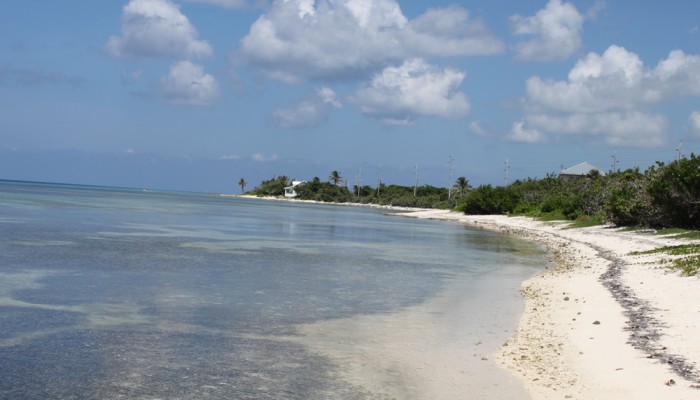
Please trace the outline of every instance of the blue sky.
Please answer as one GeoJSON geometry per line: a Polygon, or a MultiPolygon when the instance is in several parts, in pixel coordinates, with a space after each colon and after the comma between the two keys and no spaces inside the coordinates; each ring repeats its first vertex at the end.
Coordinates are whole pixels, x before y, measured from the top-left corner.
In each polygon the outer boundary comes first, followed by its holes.
{"type": "Polygon", "coordinates": [[[697,153],[700,136],[700,3],[691,0],[651,1],[560,0],[519,2],[498,0],[409,2],[392,0],[196,0],[50,1],[28,0],[6,2],[0,15],[0,178],[213,192],[236,192],[240,177],[253,185],[280,174],[299,179],[325,178],[336,169],[352,184],[382,182],[413,185],[418,165],[419,183],[447,187],[451,180],[463,175],[473,184],[504,184],[506,160],[509,180],[541,176],[586,161],[608,171],[616,159],[620,168],[647,167],[658,160],[669,161],[683,154],[697,153]]]}

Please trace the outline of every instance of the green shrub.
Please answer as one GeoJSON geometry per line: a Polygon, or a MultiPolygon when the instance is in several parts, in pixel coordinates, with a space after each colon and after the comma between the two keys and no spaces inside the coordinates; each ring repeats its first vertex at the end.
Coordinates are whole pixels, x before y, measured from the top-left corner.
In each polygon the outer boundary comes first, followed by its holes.
{"type": "Polygon", "coordinates": [[[652,204],[658,207],[662,213],[663,219],[659,222],[659,226],[669,226],[687,228],[700,228],[700,159],[693,154],[688,158],[678,160],[668,164],[658,163],[658,168],[652,171],[653,176],[648,188],[652,204]]]}
{"type": "Polygon", "coordinates": [[[512,187],[493,187],[490,185],[485,185],[470,191],[462,202],[458,205],[458,210],[462,211],[467,214],[505,214],[512,213],[520,202],[521,196],[519,192],[512,187]]]}

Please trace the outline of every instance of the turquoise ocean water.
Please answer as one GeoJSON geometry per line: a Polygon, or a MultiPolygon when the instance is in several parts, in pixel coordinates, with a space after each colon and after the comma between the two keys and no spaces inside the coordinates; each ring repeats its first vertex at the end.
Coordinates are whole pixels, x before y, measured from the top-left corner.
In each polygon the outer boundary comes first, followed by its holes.
{"type": "MultiPolygon", "coordinates": [[[[519,301],[518,283],[543,268],[543,255],[534,245],[489,231],[471,229],[455,223],[391,217],[376,209],[304,204],[181,193],[7,181],[0,181],[0,399],[256,399],[375,398],[373,392],[338,379],[342,363],[311,351],[298,342],[279,339],[300,334],[297,326],[333,319],[390,314],[424,302],[445,290],[453,282],[474,282],[463,294],[471,302],[487,301],[479,293],[511,303],[519,301]]],[[[520,309],[514,306],[497,319],[506,325],[495,330],[511,329],[520,309]]]]}

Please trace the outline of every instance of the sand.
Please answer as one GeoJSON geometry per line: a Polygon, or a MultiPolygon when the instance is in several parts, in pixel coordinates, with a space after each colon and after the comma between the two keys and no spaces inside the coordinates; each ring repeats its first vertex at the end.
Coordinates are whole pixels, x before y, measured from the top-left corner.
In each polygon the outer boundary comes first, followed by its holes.
{"type": "Polygon", "coordinates": [[[472,226],[508,232],[542,243],[557,265],[522,283],[522,292],[526,299],[526,309],[520,320],[517,332],[494,355],[500,363],[522,380],[532,399],[700,399],[700,303],[700,278],[684,276],[667,268],[668,255],[629,255],[633,251],[641,251],[688,242],[664,236],[620,230],[612,227],[598,227],[566,229],[566,224],[540,222],[526,217],[484,216],[470,216],[441,210],[426,210],[403,214],[411,217],[460,221],[472,226]]]}
{"type": "MultiPolygon", "coordinates": [[[[426,302],[395,313],[368,315],[319,322],[299,327],[299,336],[285,339],[298,342],[336,362],[339,366],[337,377],[366,393],[365,399],[401,399],[424,400],[447,399],[482,399],[521,400],[528,397],[524,387],[517,377],[499,365],[494,355],[512,333],[517,321],[512,321],[513,328],[506,330],[491,328],[502,326],[502,322],[489,321],[488,311],[463,294],[474,286],[456,282],[449,289],[426,302]]],[[[498,306],[508,308],[514,306],[498,298],[490,301],[497,306],[490,312],[499,312],[498,306]]],[[[503,310],[506,315],[516,315],[513,309],[503,310]]],[[[485,299],[481,293],[478,298],[485,299]]]]}

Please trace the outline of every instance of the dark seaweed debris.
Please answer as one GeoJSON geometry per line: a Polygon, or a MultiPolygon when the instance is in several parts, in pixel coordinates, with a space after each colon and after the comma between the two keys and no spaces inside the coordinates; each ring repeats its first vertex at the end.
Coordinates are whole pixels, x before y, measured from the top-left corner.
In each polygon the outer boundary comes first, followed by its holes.
{"type": "Polygon", "coordinates": [[[662,334],[663,324],[652,315],[660,310],[653,308],[647,301],[637,298],[633,290],[621,282],[622,269],[624,265],[623,260],[597,246],[591,246],[597,251],[599,256],[609,261],[610,265],[608,269],[599,279],[604,286],[608,289],[619,304],[623,307],[627,322],[626,330],[630,333],[628,343],[647,354],[647,358],[654,359],[666,364],[681,377],[698,384],[690,387],[700,388],[700,374],[693,364],[680,355],[671,353],[666,347],[660,344],[662,334]]]}

